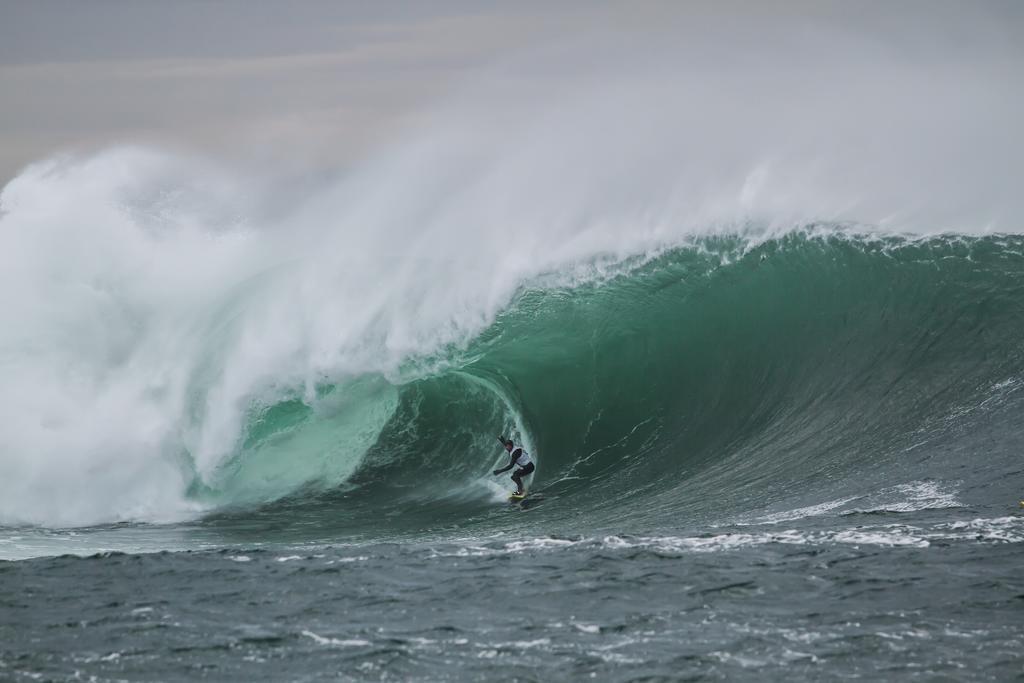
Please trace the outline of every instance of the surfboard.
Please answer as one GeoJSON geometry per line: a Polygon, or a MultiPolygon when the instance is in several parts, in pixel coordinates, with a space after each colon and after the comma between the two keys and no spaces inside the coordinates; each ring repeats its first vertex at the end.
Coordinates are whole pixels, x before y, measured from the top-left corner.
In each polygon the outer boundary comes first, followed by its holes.
{"type": "Polygon", "coordinates": [[[524,491],[524,493],[520,495],[513,492],[509,495],[508,500],[511,502],[518,502],[523,500],[529,493],[524,491]]]}
{"type": "Polygon", "coordinates": [[[528,493],[523,496],[510,496],[509,501],[511,508],[522,511],[532,510],[535,507],[543,503],[545,499],[543,493],[528,493]]]}

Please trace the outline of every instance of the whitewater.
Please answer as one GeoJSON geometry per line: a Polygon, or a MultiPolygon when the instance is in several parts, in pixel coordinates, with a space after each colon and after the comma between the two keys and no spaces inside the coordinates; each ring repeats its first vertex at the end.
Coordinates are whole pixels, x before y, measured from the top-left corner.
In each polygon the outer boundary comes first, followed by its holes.
{"type": "Polygon", "coordinates": [[[1018,61],[964,62],[879,56],[851,60],[863,46],[837,42],[835,55],[767,79],[747,57],[675,73],[656,58],[611,54],[605,78],[514,94],[491,85],[495,73],[529,75],[554,55],[590,54],[586,41],[493,67],[360,161],[312,176],[248,165],[195,151],[129,144],[39,160],[2,187],[0,201],[0,677],[97,680],[556,679],[647,680],[824,678],[1006,680],[1021,672],[1024,530],[1020,415],[1024,405],[1024,208],[1016,166],[1024,150],[1018,61]],[[490,474],[504,459],[496,435],[511,435],[534,456],[538,468],[522,506],[507,503],[511,482],[490,474]]]}

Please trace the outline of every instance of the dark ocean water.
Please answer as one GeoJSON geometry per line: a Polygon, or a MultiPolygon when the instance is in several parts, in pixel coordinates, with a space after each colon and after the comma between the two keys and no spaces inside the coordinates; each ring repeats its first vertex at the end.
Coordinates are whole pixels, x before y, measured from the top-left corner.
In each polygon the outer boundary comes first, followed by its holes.
{"type": "Polygon", "coordinates": [[[194,474],[188,496],[208,511],[196,521],[61,529],[20,526],[0,529],[0,613],[0,679],[7,680],[835,680],[1012,680],[1024,676],[1024,517],[1018,501],[1024,496],[1024,239],[1010,236],[879,237],[814,226],[776,239],[710,238],[610,269],[606,277],[575,284],[559,277],[533,282],[472,344],[409,361],[398,377],[364,376],[321,384],[313,397],[299,395],[251,405],[239,447],[214,479],[194,474]],[[512,483],[488,475],[500,461],[498,433],[522,441],[539,462],[529,498],[517,507],[504,501],[512,483]],[[338,440],[371,444],[341,484],[330,464],[338,440]],[[284,474],[299,487],[274,488],[284,474]]]}
{"type": "Polygon", "coordinates": [[[792,526],[783,526],[754,545],[712,549],[707,535],[690,541],[620,537],[382,543],[356,547],[283,548],[58,558],[6,564],[0,572],[4,584],[3,673],[6,679],[83,680],[329,680],[345,679],[512,680],[886,679],[1011,680],[1021,675],[1022,601],[1019,542],[979,537],[904,546],[823,538],[819,543],[792,543],[792,526]]]}

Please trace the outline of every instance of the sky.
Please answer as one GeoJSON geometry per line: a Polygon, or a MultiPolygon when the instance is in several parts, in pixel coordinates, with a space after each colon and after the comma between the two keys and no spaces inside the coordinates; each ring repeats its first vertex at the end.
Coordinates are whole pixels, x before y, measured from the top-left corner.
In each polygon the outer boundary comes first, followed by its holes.
{"type": "Polygon", "coordinates": [[[55,151],[88,149],[112,143],[143,142],[186,145],[214,153],[280,154],[295,161],[325,162],[353,157],[404,118],[443,96],[474,71],[528,44],[553,39],[568,28],[574,10],[539,11],[473,3],[252,2],[245,0],[167,2],[148,0],[23,1],[1,0],[0,5],[0,88],[4,100],[0,116],[0,178],[8,178],[25,164],[55,151]]]}
{"type": "MultiPolygon", "coordinates": [[[[362,161],[428,119],[447,116],[467,127],[485,119],[493,131],[572,109],[588,133],[613,141],[623,116],[633,116],[629,126],[658,126],[661,140],[672,136],[671,116],[687,123],[687,148],[727,160],[770,138],[778,149],[828,148],[841,136],[851,147],[836,147],[834,155],[886,154],[896,143],[924,169],[951,163],[1013,172],[1022,146],[1018,122],[1024,112],[1024,4],[1013,2],[620,2],[301,2],[110,0],[0,0],[0,184],[12,178],[27,164],[59,153],[86,153],[117,144],[151,144],[245,163],[297,169],[342,168],[362,161]]],[[[1001,196],[1013,190],[1007,185],[980,191],[1001,196]]],[[[862,157],[853,173],[872,173],[862,157]]]]}

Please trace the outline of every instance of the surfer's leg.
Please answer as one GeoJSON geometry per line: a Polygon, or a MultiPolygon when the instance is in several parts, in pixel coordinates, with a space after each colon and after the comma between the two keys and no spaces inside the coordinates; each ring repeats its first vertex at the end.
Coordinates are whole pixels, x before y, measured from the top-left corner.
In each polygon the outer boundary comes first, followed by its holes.
{"type": "Polygon", "coordinates": [[[516,494],[520,496],[523,492],[523,485],[521,477],[522,475],[523,469],[516,469],[511,476],[517,487],[516,494]]]}
{"type": "Polygon", "coordinates": [[[523,482],[523,478],[528,476],[532,474],[535,468],[534,464],[532,462],[527,464],[524,468],[519,469],[517,472],[519,478],[518,481],[520,493],[525,493],[525,486],[523,482]]]}

